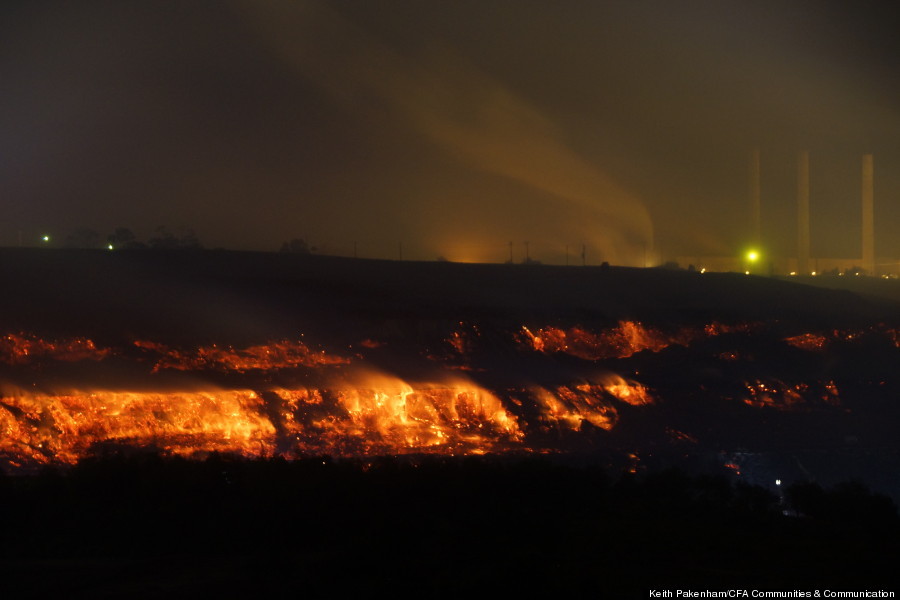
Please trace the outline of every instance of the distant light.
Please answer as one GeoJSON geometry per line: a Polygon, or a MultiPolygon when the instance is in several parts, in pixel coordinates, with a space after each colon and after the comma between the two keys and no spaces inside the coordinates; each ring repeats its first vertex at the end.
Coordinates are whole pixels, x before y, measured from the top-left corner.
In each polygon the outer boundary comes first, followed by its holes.
{"type": "Polygon", "coordinates": [[[706,272],[706,268],[701,268],[700,273],[702,274],[706,272]]]}
{"type": "Polygon", "coordinates": [[[797,273],[794,271],[792,271],[788,274],[791,276],[796,276],[797,273]]]}
{"type": "Polygon", "coordinates": [[[45,242],[45,243],[50,241],[50,237],[49,235],[45,235],[42,237],[42,241],[45,242]]]}
{"type": "Polygon", "coordinates": [[[751,250],[746,255],[747,259],[751,262],[756,262],[759,258],[759,253],[755,250],[751,250]]]}
{"type": "Polygon", "coordinates": [[[750,271],[745,271],[745,275],[750,275],[750,271]]]}
{"type": "Polygon", "coordinates": [[[815,276],[818,274],[816,273],[818,272],[815,271],[811,272],[812,277],[813,276],[815,276]]]}
{"type": "Polygon", "coordinates": [[[111,243],[107,245],[107,249],[111,251],[112,250],[114,249],[113,243],[112,245],[111,243]]]}
{"type": "Polygon", "coordinates": [[[782,482],[780,479],[776,479],[775,481],[775,485],[778,486],[779,486],[783,483],[782,482]]]}

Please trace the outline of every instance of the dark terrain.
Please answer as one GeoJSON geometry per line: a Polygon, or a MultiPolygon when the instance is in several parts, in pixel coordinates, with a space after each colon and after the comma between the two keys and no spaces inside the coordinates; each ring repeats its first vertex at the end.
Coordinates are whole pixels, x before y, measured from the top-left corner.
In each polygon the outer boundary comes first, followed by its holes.
{"type": "Polygon", "coordinates": [[[309,456],[298,451],[262,458],[215,454],[191,460],[167,455],[165,449],[103,443],[74,468],[55,462],[21,471],[8,463],[0,484],[2,574],[18,590],[13,597],[338,597],[379,591],[422,598],[546,593],[564,597],[646,597],[648,588],[873,589],[892,585],[900,547],[895,500],[900,497],[899,372],[897,281],[852,281],[859,290],[830,289],[850,282],[816,280],[815,286],[769,278],[657,269],[396,262],[226,251],[110,252],[5,249],[0,252],[0,334],[26,334],[50,340],[83,337],[115,352],[101,361],[0,364],[0,380],[21,387],[173,388],[200,379],[224,386],[306,385],[325,376],[307,367],[268,372],[152,372],[134,342],[146,339],[184,349],[211,344],[242,347],[288,337],[354,359],[347,372],[359,364],[412,381],[426,381],[465,369],[468,377],[503,400],[526,429],[523,447],[481,456],[309,456]],[[617,419],[609,430],[585,422],[573,432],[551,428],[529,403],[510,403],[510,390],[536,384],[548,390],[612,373],[638,382],[652,392],[653,403],[637,406],[609,398],[617,419]],[[589,331],[604,341],[622,322],[637,323],[668,343],[626,352],[617,343],[530,347],[522,331],[589,331]]]}

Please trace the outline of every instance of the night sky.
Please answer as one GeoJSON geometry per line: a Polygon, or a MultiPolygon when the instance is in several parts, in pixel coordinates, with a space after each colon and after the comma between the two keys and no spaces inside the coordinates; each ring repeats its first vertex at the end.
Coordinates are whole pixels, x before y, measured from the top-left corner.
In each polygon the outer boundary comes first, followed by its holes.
{"type": "Polygon", "coordinates": [[[147,240],[161,224],[173,232],[194,229],[204,246],[276,251],[285,240],[301,236],[324,253],[370,257],[403,258],[495,261],[524,258],[526,240],[532,258],[551,263],[579,262],[583,243],[590,263],[639,264],[645,255],[733,254],[748,242],[748,155],[759,147],[762,165],[762,228],[770,253],[794,255],[797,151],[810,150],[813,256],[860,256],[860,162],[863,152],[875,154],[876,253],[900,258],[900,82],[900,60],[892,2],[761,1],[745,2],[453,0],[167,2],[163,1],[5,2],[0,9],[0,245],[33,244],[45,232],[60,240],[76,228],[90,228],[105,236],[121,225],[147,240]]]}

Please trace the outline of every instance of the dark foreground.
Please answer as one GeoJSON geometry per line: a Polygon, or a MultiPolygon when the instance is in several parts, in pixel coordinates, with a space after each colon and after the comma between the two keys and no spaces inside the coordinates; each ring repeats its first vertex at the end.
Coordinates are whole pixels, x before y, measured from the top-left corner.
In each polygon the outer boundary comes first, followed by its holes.
{"type": "Polygon", "coordinates": [[[564,598],[647,597],[650,589],[818,589],[861,590],[893,589],[900,552],[900,524],[892,501],[851,483],[826,490],[811,484],[790,486],[781,497],[764,489],[671,470],[637,476],[613,474],[593,466],[565,464],[558,459],[477,457],[338,461],[320,458],[251,461],[214,455],[202,462],[126,453],[86,460],[70,471],[47,470],[35,477],[0,478],[0,510],[4,516],[0,569],[5,598],[201,598],[348,597],[382,592],[394,597],[437,598],[539,596],[564,598]]]}

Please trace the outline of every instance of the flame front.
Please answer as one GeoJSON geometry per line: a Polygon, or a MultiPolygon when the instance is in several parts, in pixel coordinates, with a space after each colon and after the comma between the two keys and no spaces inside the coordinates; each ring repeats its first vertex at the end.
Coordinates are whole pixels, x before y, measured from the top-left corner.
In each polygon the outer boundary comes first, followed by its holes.
{"type": "Polygon", "coordinates": [[[385,376],[374,376],[358,387],[333,390],[280,390],[276,393],[284,402],[284,420],[288,432],[298,442],[297,449],[306,452],[322,452],[341,455],[357,455],[383,453],[396,454],[417,452],[436,453],[481,453],[501,445],[517,444],[523,439],[523,434],[517,421],[494,394],[469,382],[418,385],[414,387],[402,380],[385,376]]]}
{"type": "Polygon", "coordinates": [[[185,455],[214,451],[237,451],[252,456],[272,454],[275,429],[263,415],[261,398],[253,391],[224,391],[168,393],[106,392],[74,393],[59,395],[32,395],[21,393],[6,395],[0,401],[0,452],[18,461],[75,463],[99,443],[118,442],[139,446],[157,446],[172,454],[185,455]]]}
{"type": "MultiPolygon", "coordinates": [[[[49,342],[28,334],[8,334],[0,339],[0,360],[11,380],[30,389],[8,390],[0,395],[0,466],[25,467],[53,463],[72,464],[109,445],[157,448],[168,455],[193,456],[219,451],[251,457],[320,455],[353,456],[412,454],[475,454],[511,451],[554,452],[573,436],[605,435],[623,420],[672,393],[658,373],[652,390],[639,382],[607,372],[596,363],[608,359],[615,361],[643,351],[660,352],[670,346],[689,346],[695,341],[722,335],[722,343],[701,346],[719,364],[753,361],[753,350],[735,350],[733,337],[753,333],[756,326],[712,324],[668,333],[625,320],[613,328],[595,332],[579,327],[564,329],[552,327],[508,332],[506,341],[545,355],[566,354],[591,362],[590,370],[601,368],[605,374],[585,378],[572,372],[570,359],[542,358],[541,383],[482,385],[479,381],[504,381],[485,358],[496,349],[496,332],[482,334],[480,327],[459,322],[460,328],[443,339],[443,350],[422,352],[441,367],[428,366],[422,380],[410,381],[366,368],[367,352],[383,356],[385,343],[367,339],[352,347],[352,358],[286,339],[243,348],[211,345],[186,350],[144,340],[124,347],[101,348],[85,337],[49,342]],[[72,366],[56,364],[92,361],[90,373],[113,372],[129,359],[129,365],[151,391],[92,389],[58,392],[39,391],[43,376],[49,381],[72,372],[72,366]],[[198,378],[219,383],[179,390],[187,380],[196,387],[198,378]],[[472,371],[471,379],[457,374],[460,370],[472,371]]],[[[754,408],[792,411],[844,406],[835,381],[782,381],[757,374],[744,378],[744,390],[734,394],[723,387],[722,397],[754,408]]],[[[869,337],[888,335],[892,344],[900,345],[900,333],[882,326],[873,330],[779,335],[778,343],[821,355],[830,345],[862,343],[869,337]]]]}
{"type": "Polygon", "coordinates": [[[159,393],[99,391],[56,395],[17,393],[4,395],[0,402],[0,452],[13,465],[59,462],[72,464],[93,451],[98,444],[119,443],[141,447],[155,447],[174,455],[194,455],[223,450],[248,456],[293,455],[320,453],[349,456],[374,454],[433,453],[483,453],[497,446],[521,444],[523,434],[517,421],[495,395],[469,382],[413,386],[397,378],[374,376],[356,386],[337,389],[275,389],[262,394],[248,390],[220,390],[196,392],[159,393]]]}

